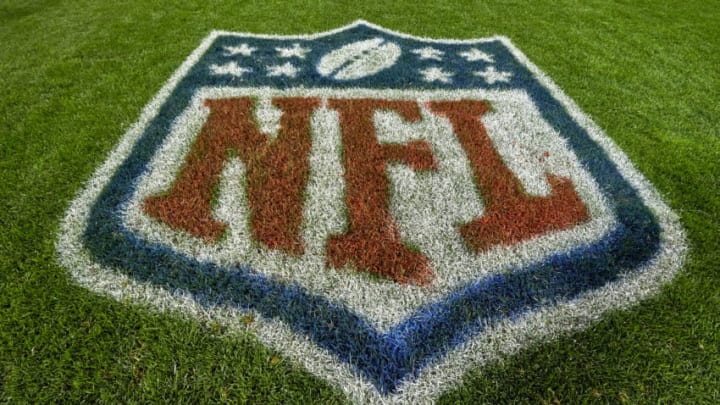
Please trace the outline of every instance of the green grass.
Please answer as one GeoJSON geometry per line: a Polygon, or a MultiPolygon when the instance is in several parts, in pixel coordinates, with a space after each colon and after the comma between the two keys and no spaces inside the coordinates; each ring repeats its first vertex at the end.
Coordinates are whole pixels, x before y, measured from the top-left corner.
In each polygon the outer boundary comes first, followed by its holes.
{"type": "Polygon", "coordinates": [[[268,33],[304,33],[332,29],[360,18],[403,32],[432,37],[469,38],[495,34],[507,35],[613,138],[679,213],[688,232],[691,253],[684,271],[658,296],[629,311],[613,313],[591,329],[525,351],[467,375],[463,386],[442,396],[442,403],[510,402],[589,403],[720,403],[720,28],[720,1],[689,0],[681,2],[598,1],[472,2],[418,6],[413,1],[366,3],[347,1],[168,2],[34,1],[0,2],[0,332],[0,402],[98,401],[111,402],[163,402],[338,403],[344,400],[338,391],[260,345],[252,335],[226,336],[221,327],[166,316],[89,293],[72,282],[66,270],[56,265],[54,245],[60,218],[72,198],[162,84],[211,29],[268,33]]]}

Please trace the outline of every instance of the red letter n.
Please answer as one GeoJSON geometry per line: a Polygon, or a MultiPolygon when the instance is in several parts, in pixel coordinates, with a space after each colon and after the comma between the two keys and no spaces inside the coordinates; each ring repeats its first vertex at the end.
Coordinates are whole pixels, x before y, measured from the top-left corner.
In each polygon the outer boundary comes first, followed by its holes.
{"type": "Polygon", "coordinates": [[[273,140],[258,130],[252,113],[253,101],[249,97],[238,98],[206,100],[205,104],[210,110],[210,115],[188,155],[184,166],[172,187],[166,194],[147,198],[143,207],[146,213],[173,227],[209,241],[217,241],[227,225],[214,219],[211,213],[211,201],[225,163],[235,153],[246,166],[246,180],[251,229],[254,238],[270,248],[278,249],[294,254],[302,254],[303,246],[300,234],[303,216],[303,204],[302,195],[309,173],[309,153],[311,145],[310,124],[311,113],[321,104],[317,98],[275,98],[272,104],[283,111],[277,139],[273,140]]]}

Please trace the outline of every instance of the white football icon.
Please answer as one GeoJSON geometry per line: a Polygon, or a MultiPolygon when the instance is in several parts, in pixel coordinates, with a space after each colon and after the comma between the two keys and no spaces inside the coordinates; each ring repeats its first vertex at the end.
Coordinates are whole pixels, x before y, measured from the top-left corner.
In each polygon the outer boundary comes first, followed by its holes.
{"type": "Polygon", "coordinates": [[[396,44],[379,37],[373,39],[360,41],[349,44],[328,53],[322,57],[317,67],[317,71],[324,76],[339,80],[353,80],[375,74],[394,65],[401,54],[401,48],[396,44]]]}

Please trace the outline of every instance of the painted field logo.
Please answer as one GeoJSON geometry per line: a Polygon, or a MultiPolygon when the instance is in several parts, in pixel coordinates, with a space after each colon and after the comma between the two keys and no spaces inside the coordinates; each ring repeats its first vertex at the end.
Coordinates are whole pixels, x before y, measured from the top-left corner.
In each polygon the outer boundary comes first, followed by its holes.
{"type": "Polygon", "coordinates": [[[465,41],[423,39],[395,33],[361,21],[332,32],[308,36],[269,36],[215,32],[190,56],[150,104],[69,209],[58,243],[61,261],[82,285],[106,294],[254,330],[261,340],[335,384],[356,402],[428,402],[457,381],[466,370],[562,332],[582,328],[608,310],[626,307],[654,292],[681,267],[685,249],[683,233],[675,216],[598,127],[518,50],[502,37],[465,41]],[[248,327],[239,319],[249,312],[257,319],[248,327]]]}

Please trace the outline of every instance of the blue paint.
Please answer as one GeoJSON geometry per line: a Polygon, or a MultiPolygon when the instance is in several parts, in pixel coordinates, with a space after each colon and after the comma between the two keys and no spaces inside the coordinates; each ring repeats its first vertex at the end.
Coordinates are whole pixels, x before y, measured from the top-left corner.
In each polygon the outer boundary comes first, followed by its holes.
{"type": "Polygon", "coordinates": [[[314,40],[295,40],[219,37],[174,90],[117,171],[92,208],[83,242],[96,261],[141,281],[172,289],[177,288],[192,292],[200,304],[210,306],[221,304],[259,311],[265,317],[280,320],[351,365],[383,393],[393,392],[403,380],[417,375],[428,363],[502,319],[514,318],[545,305],[565,301],[617,279],[620,272],[635,270],[657,253],[660,243],[660,227],[652,214],[605,153],[569,115],[565,109],[499,41],[457,45],[429,44],[445,52],[445,61],[419,61],[416,55],[406,51],[429,45],[414,40],[398,37],[361,25],[335,35],[314,40]],[[204,86],[268,86],[280,88],[296,87],[301,84],[307,87],[398,89],[428,89],[519,88],[525,90],[542,113],[544,119],[565,138],[585,169],[595,178],[602,192],[611,203],[618,226],[600,241],[568,252],[561,252],[533,265],[477,280],[455,291],[446,298],[418,309],[407,319],[384,334],[377,331],[361,316],[320,296],[313,295],[297,284],[288,284],[252,271],[249,267],[224,268],[186,256],[138,237],[123,226],[119,210],[134,193],[137,179],[145,173],[148,163],[168,134],[173,119],[185,109],[197,89],[204,86]],[[322,55],[347,43],[379,36],[387,38],[401,46],[404,52],[395,66],[376,75],[349,82],[339,83],[323,77],[313,70],[322,55]],[[512,81],[488,86],[483,79],[468,73],[490,65],[481,61],[469,63],[456,55],[472,46],[493,55],[496,69],[513,73],[512,81]],[[282,64],[288,60],[303,69],[299,77],[278,80],[264,76],[265,64],[282,64]],[[434,66],[457,71],[451,84],[427,83],[421,80],[416,70],[434,66]],[[210,76],[209,65],[227,63],[232,59],[255,73],[239,79],[228,76],[210,76]],[[297,58],[278,60],[274,47],[291,47],[295,42],[313,48],[304,62],[297,58]],[[221,47],[245,42],[259,50],[252,57],[225,57],[221,47]]]}

